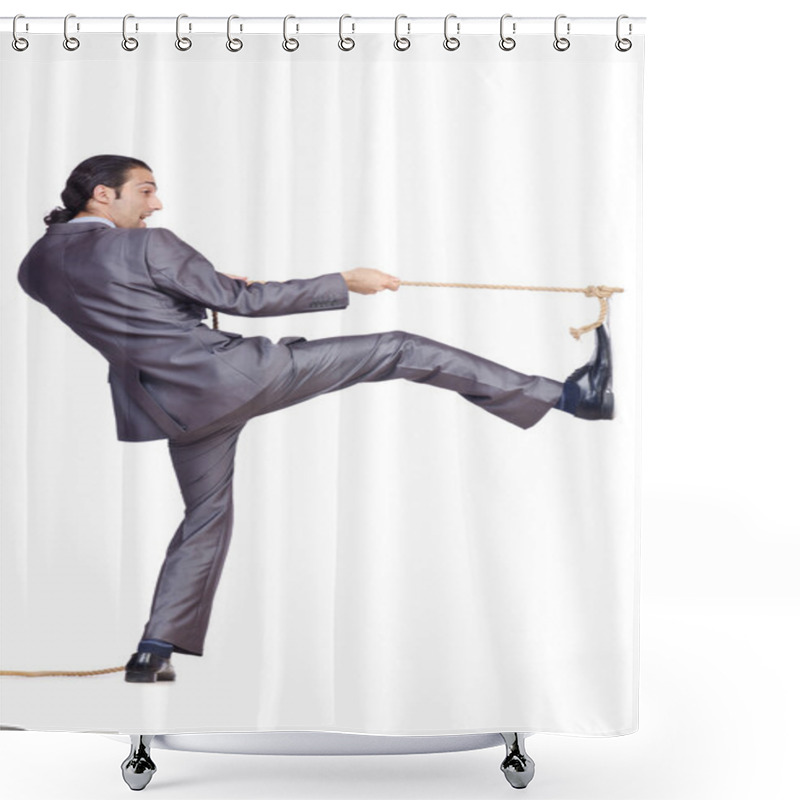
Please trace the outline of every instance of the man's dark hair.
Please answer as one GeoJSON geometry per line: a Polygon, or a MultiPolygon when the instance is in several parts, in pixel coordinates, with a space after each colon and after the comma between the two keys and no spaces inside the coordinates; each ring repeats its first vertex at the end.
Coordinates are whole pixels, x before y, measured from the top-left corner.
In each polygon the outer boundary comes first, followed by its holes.
{"type": "Polygon", "coordinates": [[[61,194],[61,199],[65,206],[53,209],[44,219],[46,225],[69,221],[85,209],[88,200],[92,197],[94,188],[99,185],[104,185],[115,189],[116,197],[120,196],[119,188],[126,182],[128,173],[132,168],[139,167],[152,171],[146,163],[136,158],[114,155],[97,155],[84,160],[73,169],[61,194]]]}

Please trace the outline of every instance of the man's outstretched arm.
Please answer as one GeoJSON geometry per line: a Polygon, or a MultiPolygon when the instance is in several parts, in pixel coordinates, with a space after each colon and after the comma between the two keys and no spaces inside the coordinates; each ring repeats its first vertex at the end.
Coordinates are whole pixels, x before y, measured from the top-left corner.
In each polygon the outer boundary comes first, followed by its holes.
{"type": "Polygon", "coordinates": [[[272,316],[345,308],[349,302],[349,291],[370,295],[385,288],[395,290],[399,285],[398,279],[374,269],[359,268],[341,273],[331,273],[314,278],[281,282],[257,281],[218,272],[206,258],[167,229],[150,229],[145,256],[153,283],[167,294],[228,314],[243,316],[272,316]]]}
{"type": "MultiPolygon", "coordinates": [[[[378,270],[370,268],[356,268],[341,273],[346,283],[348,290],[362,294],[373,294],[386,289],[397,291],[400,285],[400,279],[378,270]]],[[[234,275],[227,273],[222,273],[232,279],[245,281],[248,286],[255,283],[267,283],[264,281],[253,280],[245,276],[234,275]]]]}

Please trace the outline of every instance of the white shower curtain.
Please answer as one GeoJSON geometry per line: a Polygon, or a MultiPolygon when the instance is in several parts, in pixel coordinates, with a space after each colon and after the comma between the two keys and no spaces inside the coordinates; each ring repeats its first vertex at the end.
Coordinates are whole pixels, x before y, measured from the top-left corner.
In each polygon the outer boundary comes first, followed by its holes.
{"type": "MultiPolygon", "coordinates": [[[[242,435],[236,461],[234,532],[202,658],[174,654],[175,684],[134,685],[115,673],[94,677],[0,678],[1,724],[40,730],[147,732],[314,730],[419,735],[499,730],[616,736],[637,728],[638,634],[638,391],[643,37],[626,53],[615,48],[615,31],[572,37],[570,49],[558,53],[551,34],[519,35],[514,50],[502,51],[496,34],[464,35],[453,53],[442,48],[442,35],[415,35],[407,52],[394,49],[392,32],[359,34],[351,52],[340,50],[334,20],[329,34],[301,35],[296,53],[283,50],[281,34],[246,36],[240,52],[226,50],[224,31],[195,36],[190,50],[177,51],[174,33],[140,33],[136,51],[123,51],[120,34],[86,33],[74,53],[64,49],[61,34],[31,35],[28,50],[17,53],[3,33],[0,141],[2,429],[2,670],[92,670],[124,664],[140,638],[164,551],[184,511],[165,442],[117,442],[105,360],[18,286],[16,272],[75,165],[96,153],[140,157],[152,167],[165,208],[147,223],[172,230],[225,272],[278,281],[369,265],[412,281],[576,287],[603,285],[625,288],[609,302],[617,416],[613,421],[588,422],[553,409],[530,431],[512,427],[451,393],[403,381],[361,385],[250,421],[242,435]]],[[[592,355],[594,331],[575,342],[568,330],[596,319],[599,303],[580,294],[405,286],[373,297],[353,296],[348,310],[264,319],[220,316],[220,328],[250,336],[314,338],[400,329],[437,339],[523,371],[562,380],[592,355]]]]}

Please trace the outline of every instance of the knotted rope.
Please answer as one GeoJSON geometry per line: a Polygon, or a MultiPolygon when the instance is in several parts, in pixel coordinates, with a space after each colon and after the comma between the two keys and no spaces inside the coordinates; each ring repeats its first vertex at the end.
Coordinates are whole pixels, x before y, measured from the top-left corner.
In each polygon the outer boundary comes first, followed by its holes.
{"type": "Polygon", "coordinates": [[[571,335],[577,340],[584,334],[601,326],[607,317],[608,309],[608,299],[613,293],[624,292],[624,288],[602,286],[590,286],[583,288],[557,287],[546,287],[538,286],[482,284],[454,283],[419,282],[401,281],[401,285],[413,286],[459,288],[510,290],[519,290],[568,293],[582,293],[587,297],[597,297],[600,302],[600,314],[596,322],[577,328],[569,328],[571,335]]]}
{"type": "Polygon", "coordinates": [[[62,676],[75,677],[92,676],[117,672],[125,670],[125,666],[89,671],[37,671],[33,672],[19,671],[0,671],[0,676],[40,677],[53,676],[62,676]]]}
{"type": "MultiPolygon", "coordinates": [[[[624,292],[623,288],[616,287],[598,286],[590,286],[583,288],[530,286],[520,285],[476,284],[464,283],[424,282],[401,281],[400,286],[410,286],[444,288],[457,288],[536,291],[547,292],[576,293],[582,293],[587,297],[597,297],[600,302],[600,313],[598,319],[593,323],[577,328],[570,328],[570,333],[577,341],[584,334],[601,326],[607,317],[608,309],[608,298],[614,293],[624,292]]],[[[218,313],[212,309],[213,329],[218,329],[218,313]]]]}

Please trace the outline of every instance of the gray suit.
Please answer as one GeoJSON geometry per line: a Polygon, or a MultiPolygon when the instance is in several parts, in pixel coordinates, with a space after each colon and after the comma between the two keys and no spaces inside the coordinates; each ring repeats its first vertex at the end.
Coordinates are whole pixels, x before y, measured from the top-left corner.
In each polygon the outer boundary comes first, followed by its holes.
{"type": "Polygon", "coordinates": [[[347,307],[349,291],[341,274],[334,273],[307,280],[246,284],[218,273],[204,257],[165,228],[114,229],[101,222],[54,223],[28,253],[19,270],[19,282],[31,297],[44,304],[107,359],[119,440],[128,442],[168,438],[170,453],[186,507],[185,516],[168,547],[143,636],[172,642],[177,652],[202,655],[214,595],[222,570],[232,530],[232,483],[235,449],[239,434],[249,419],[356,383],[401,378],[453,390],[493,414],[523,428],[530,428],[558,401],[562,384],[545,378],[525,375],[461,350],[402,331],[310,341],[293,337],[273,344],[269,339],[211,330],[203,322],[208,308],[240,316],[272,316],[347,307]]]}

